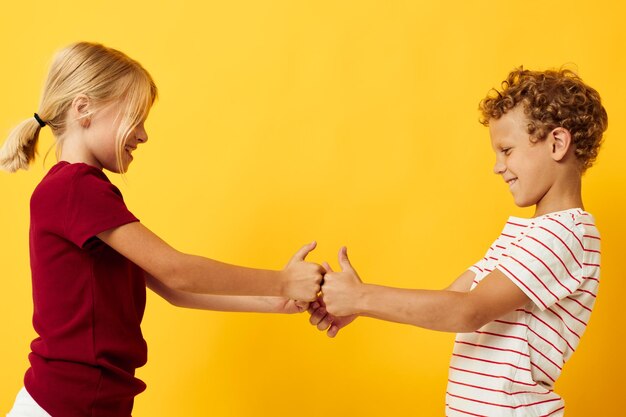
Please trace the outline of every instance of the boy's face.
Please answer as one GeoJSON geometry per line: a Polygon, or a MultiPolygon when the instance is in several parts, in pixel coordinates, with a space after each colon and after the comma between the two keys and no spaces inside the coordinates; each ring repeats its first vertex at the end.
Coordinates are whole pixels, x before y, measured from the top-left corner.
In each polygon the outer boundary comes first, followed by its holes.
{"type": "Polygon", "coordinates": [[[502,176],[513,196],[516,205],[523,207],[539,204],[549,192],[555,180],[554,161],[551,157],[551,146],[547,140],[531,142],[531,138],[527,131],[528,120],[522,105],[518,105],[498,119],[490,119],[489,126],[492,147],[496,155],[496,162],[494,166],[494,173],[502,176]]]}

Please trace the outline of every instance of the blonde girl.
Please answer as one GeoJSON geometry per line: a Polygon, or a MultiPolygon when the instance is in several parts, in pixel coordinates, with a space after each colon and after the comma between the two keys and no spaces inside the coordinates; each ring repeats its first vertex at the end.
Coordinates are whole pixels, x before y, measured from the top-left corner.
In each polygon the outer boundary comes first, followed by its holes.
{"type": "Polygon", "coordinates": [[[10,416],[35,416],[76,417],[82,416],[129,417],[132,411],[134,397],[145,389],[145,384],[134,376],[135,369],[145,364],[147,348],[140,327],[145,305],[146,286],[174,305],[201,309],[289,313],[303,311],[318,293],[324,272],[322,266],[304,261],[307,254],[315,248],[315,242],[305,245],[295,253],[283,270],[276,271],[245,268],[177,251],[140,223],[125,205],[121,194],[103,172],[126,173],[137,149],[149,139],[144,124],[157,95],[157,89],[150,75],[138,62],[118,51],[99,44],[81,42],[69,46],[58,53],[51,67],[37,113],[14,128],[0,151],[0,167],[11,172],[28,167],[34,156],[40,129],[50,127],[56,139],[57,161],[34,190],[31,201],[30,248],[34,307],[33,323],[38,336],[31,344],[30,365],[10,416]]]}

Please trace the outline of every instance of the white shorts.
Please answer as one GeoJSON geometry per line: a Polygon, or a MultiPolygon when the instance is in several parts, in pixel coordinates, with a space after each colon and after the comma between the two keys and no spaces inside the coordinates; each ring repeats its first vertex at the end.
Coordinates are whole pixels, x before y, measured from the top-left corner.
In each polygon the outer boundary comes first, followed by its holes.
{"type": "Polygon", "coordinates": [[[17,395],[14,405],[12,409],[7,415],[7,417],[51,417],[46,411],[39,406],[26,390],[25,388],[22,388],[17,395]]]}

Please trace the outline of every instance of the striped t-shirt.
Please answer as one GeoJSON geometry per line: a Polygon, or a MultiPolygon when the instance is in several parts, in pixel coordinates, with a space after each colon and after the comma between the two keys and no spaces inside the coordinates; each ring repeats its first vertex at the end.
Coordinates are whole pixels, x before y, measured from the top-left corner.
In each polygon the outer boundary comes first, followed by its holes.
{"type": "Polygon", "coordinates": [[[528,219],[510,217],[500,235],[489,249],[484,258],[470,268],[475,274],[472,290],[487,275],[496,268],[513,281],[531,300],[527,305],[509,313],[471,333],[461,333],[457,335],[450,365],[446,402],[446,417],[461,416],[518,416],[531,417],[547,416],[556,417],[564,414],[564,401],[553,389],[555,382],[561,373],[563,365],[573,354],[588,323],[598,290],[600,270],[600,237],[592,216],[580,209],[571,209],[528,219]]]}

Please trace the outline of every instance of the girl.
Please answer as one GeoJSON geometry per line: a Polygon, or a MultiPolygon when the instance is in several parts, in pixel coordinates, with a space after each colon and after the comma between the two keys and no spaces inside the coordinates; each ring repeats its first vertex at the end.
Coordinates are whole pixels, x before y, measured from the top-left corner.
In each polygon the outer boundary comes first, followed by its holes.
{"type": "Polygon", "coordinates": [[[144,309],[146,285],[174,305],[213,310],[293,313],[304,310],[317,295],[325,271],[321,266],[304,261],[307,254],[315,248],[315,242],[303,246],[281,271],[250,269],[178,252],[141,224],[125,205],[121,193],[108,179],[103,170],[124,174],[133,160],[133,153],[149,138],[143,125],[158,92],[150,75],[140,64],[122,53],[99,44],[81,42],[68,47],[58,53],[47,78],[38,112],[13,130],[0,152],[0,167],[11,172],[26,168],[33,159],[40,129],[49,126],[55,136],[58,160],[36,188],[31,199],[30,249],[34,306],[33,325],[39,336],[31,343],[30,366],[25,375],[24,385],[9,416],[82,416],[127,417],[131,415],[134,397],[145,389],[144,383],[134,377],[135,369],[146,363],[146,346],[140,327],[144,309]]]}

